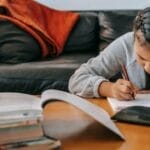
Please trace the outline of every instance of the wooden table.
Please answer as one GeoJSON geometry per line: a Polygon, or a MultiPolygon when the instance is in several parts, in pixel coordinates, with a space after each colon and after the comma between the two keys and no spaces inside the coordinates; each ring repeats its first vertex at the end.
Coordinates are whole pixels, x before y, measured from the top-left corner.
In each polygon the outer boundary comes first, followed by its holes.
{"type": "MultiPolygon", "coordinates": [[[[73,106],[63,102],[59,102],[57,101],[47,105],[44,110],[45,120],[44,127],[47,134],[57,138],[61,140],[62,144],[61,150],[66,150],[149,150],[150,148],[150,127],[146,126],[132,124],[122,123],[117,122],[116,124],[125,137],[126,141],[121,140],[115,135],[110,131],[95,121],[87,115],[78,109],[73,106]]],[[[103,107],[111,116],[113,113],[106,99],[90,99],[90,101],[101,107],[103,107]]]]}

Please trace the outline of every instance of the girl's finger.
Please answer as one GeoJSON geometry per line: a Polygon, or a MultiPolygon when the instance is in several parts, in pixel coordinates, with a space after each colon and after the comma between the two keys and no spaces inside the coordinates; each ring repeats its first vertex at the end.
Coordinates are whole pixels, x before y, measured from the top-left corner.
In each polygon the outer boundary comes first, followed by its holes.
{"type": "Polygon", "coordinates": [[[120,94],[119,98],[120,96],[120,100],[128,100],[126,101],[131,100],[133,99],[132,94],[128,93],[129,94],[121,93],[120,94]]]}

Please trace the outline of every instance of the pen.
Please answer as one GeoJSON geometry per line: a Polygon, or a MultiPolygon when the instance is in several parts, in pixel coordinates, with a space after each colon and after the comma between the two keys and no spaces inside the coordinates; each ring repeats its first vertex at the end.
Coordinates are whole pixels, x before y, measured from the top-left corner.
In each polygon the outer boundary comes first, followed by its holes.
{"type": "MultiPolygon", "coordinates": [[[[122,64],[121,66],[122,70],[122,74],[123,78],[124,79],[128,81],[130,81],[127,71],[126,67],[124,67],[126,66],[122,64]]],[[[135,96],[133,91],[132,96],[132,97],[135,101],[135,96]]]]}
{"type": "Polygon", "coordinates": [[[135,93],[140,94],[150,94],[150,90],[146,90],[140,89],[142,90],[139,90],[135,93]]]}

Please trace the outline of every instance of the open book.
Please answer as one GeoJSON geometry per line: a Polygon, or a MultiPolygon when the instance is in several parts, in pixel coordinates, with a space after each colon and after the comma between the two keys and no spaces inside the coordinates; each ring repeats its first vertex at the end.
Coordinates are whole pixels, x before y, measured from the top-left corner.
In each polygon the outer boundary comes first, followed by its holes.
{"type": "Polygon", "coordinates": [[[39,119],[39,120],[43,118],[43,113],[42,115],[43,108],[47,103],[52,101],[57,100],[63,101],[71,104],[78,108],[90,116],[104,126],[113,132],[117,135],[122,139],[124,139],[124,137],[114,123],[110,118],[109,114],[103,109],[96,105],[95,105],[88,101],[82,98],[75,95],[71,94],[70,93],[51,89],[52,90],[47,90],[42,93],[40,98],[39,97],[32,95],[20,93],[14,93],[4,92],[0,93],[0,125],[8,123],[9,124],[11,124],[15,122],[26,120],[32,120],[39,119]]]}
{"type": "Polygon", "coordinates": [[[117,112],[125,108],[133,106],[139,106],[150,107],[150,92],[149,94],[147,93],[138,93],[140,94],[136,94],[135,100],[131,100],[129,101],[121,100],[123,101],[113,98],[107,98],[109,103],[110,103],[111,106],[114,112],[117,112]]]}

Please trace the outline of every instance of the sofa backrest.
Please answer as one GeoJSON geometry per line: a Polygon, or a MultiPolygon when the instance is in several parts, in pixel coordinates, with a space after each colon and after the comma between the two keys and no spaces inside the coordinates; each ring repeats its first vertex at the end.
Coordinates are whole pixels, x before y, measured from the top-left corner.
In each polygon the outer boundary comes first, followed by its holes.
{"type": "Polygon", "coordinates": [[[80,11],[78,12],[81,16],[77,24],[72,31],[64,49],[72,51],[77,51],[98,50],[102,50],[109,44],[118,37],[127,32],[132,31],[132,29],[133,21],[138,11],[136,10],[113,10],[111,11],[80,11]],[[75,48],[72,50],[68,48],[75,48]]]}
{"type": "Polygon", "coordinates": [[[99,36],[100,40],[100,45],[99,49],[103,49],[110,43],[117,38],[123,34],[127,32],[132,31],[133,26],[133,22],[135,17],[136,16],[138,11],[132,10],[123,11],[119,10],[121,11],[103,11],[98,13],[99,22],[100,28],[99,36]]]}

